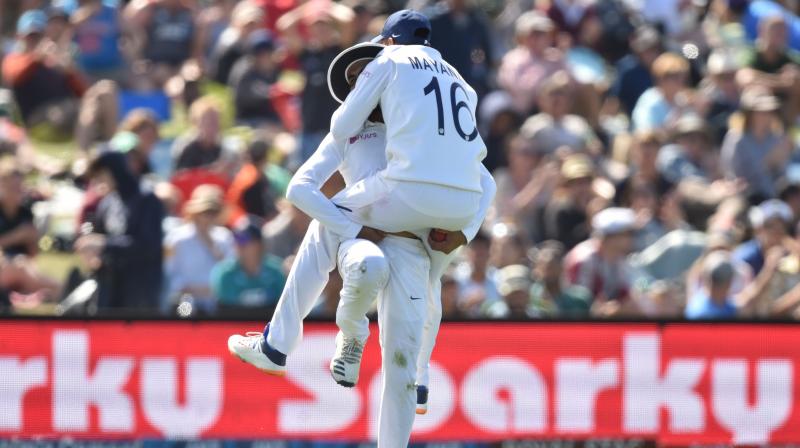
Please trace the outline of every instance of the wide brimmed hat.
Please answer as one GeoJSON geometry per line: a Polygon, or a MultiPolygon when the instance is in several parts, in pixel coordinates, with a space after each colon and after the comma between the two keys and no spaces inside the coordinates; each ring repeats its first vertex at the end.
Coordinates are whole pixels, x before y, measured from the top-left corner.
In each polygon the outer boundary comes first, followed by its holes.
{"type": "Polygon", "coordinates": [[[345,100],[350,90],[350,86],[347,81],[347,70],[355,63],[361,61],[368,61],[374,59],[385,47],[385,45],[368,42],[360,43],[346,49],[336,56],[330,66],[328,72],[328,83],[329,89],[334,99],[341,103],[345,100]]]}

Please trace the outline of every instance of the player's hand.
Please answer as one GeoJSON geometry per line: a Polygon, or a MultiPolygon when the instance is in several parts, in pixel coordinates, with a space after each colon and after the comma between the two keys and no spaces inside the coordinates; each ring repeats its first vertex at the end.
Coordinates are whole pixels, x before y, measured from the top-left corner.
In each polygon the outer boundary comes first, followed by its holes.
{"type": "Polygon", "coordinates": [[[460,231],[444,231],[437,229],[432,229],[428,237],[428,242],[431,248],[434,250],[449,254],[461,246],[467,244],[466,236],[460,231]]]}
{"type": "Polygon", "coordinates": [[[374,228],[363,226],[360,232],[358,233],[357,238],[364,239],[376,244],[382,241],[386,236],[386,232],[374,228]]]}

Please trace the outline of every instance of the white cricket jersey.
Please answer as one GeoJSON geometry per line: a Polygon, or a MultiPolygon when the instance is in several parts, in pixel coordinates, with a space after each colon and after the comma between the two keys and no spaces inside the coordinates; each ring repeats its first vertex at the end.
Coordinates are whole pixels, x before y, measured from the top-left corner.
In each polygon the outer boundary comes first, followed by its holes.
{"type": "MultiPolygon", "coordinates": [[[[345,140],[337,140],[329,133],[315,152],[298,170],[293,177],[287,190],[287,199],[304,212],[346,239],[356,237],[362,226],[354,222],[347,216],[347,212],[339,208],[319,190],[336,170],[341,173],[348,187],[367,177],[371,176],[386,168],[386,126],[382,124],[367,122],[366,126],[353,136],[345,140]]],[[[472,222],[463,231],[468,240],[472,240],[477,233],[492,202],[496,188],[494,181],[489,172],[480,163],[480,186],[483,193],[481,198],[479,210],[472,222]]]]}
{"type": "Polygon", "coordinates": [[[444,61],[437,50],[424,46],[388,46],[361,73],[354,88],[332,118],[331,132],[336,139],[344,139],[356,135],[367,118],[376,106],[380,104],[387,128],[387,166],[384,177],[391,180],[429,183],[481,193],[481,162],[486,154],[486,147],[477,130],[475,116],[478,95],[451,65],[444,61]]]}

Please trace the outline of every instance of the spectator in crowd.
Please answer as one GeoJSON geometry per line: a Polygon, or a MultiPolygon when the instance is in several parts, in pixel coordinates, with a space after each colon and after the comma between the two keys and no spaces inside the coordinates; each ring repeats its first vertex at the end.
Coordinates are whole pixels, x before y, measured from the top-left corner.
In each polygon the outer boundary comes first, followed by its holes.
{"type": "Polygon", "coordinates": [[[84,74],[88,76],[91,83],[104,79],[111,79],[123,84],[127,84],[127,73],[125,61],[121,46],[123,35],[127,31],[123,29],[125,21],[120,19],[120,14],[117,8],[106,4],[101,0],[80,0],[80,6],[72,17],[72,23],[75,43],[78,51],[76,62],[84,74]]]}
{"type": "Polygon", "coordinates": [[[566,147],[576,152],[585,151],[599,153],[601,146],[597,137],[585,119],[576,115],[569,114],[572,104],[572,95],[570,91],[570,77],[565,71],[559,71],[546,79],[542,85],[538,100],[539,113],[527,119],[521,129],[521,133],[527,138],[531,139],[537,148],[546,154],[551,154],[561,147],[566,147]]]}
{"type": "Polygon", "coordinates": [[[506,54],[503,58],[497,74],[498,85],[511,94],[516,111],[526,115],[531,112],[535,104],[544,81],[553,74],[566,68],[563,55],[559,50],[553,47],[553,36],[554,26],[551,20],[540,12],[530,11],[523,14],[517,19],[515,27],[517,46],[506,54]]]}
{"type": "Polygon", "coordinates": [[[137,134],[125,131],[116,133],[107,145],[110,150],[126,154],[131,172],[139,180],[150,171],[149,162],[147,158],[143,157],[142,152],[137,148],[141,145],[137,134]]]}
{"type": "Polygon", "coordinates": [[[141,56],[150,66],[147,73],[156,86],[161,87],[166,80],[178,72],[183,63],[192,57],[195,46],[196,33],[194,11],[181,0],[156,0],[149,2],[133,2],[129,5],[130,11],[129,16],[133,26],[143,34],[138,38],[142,43],[141,56]]]}
{"type": "Polygon", "coordinates": [[[161,201],[164,206],[166,215],[162,225],[164,235],[168,235],[174,230],[183,225],[183,220],[180,214],[180,208],[182,197],[180,190],[174,185],[168,182],[156,182],[153,188],[153,192],[161,201]]]}
{"type": "Polygon", "coordinates": [[[92,188],[102,197],[94,214],[83,228],[90,231],[75,243],[98,256],[101,263],[97,273],[98,291],[98,307],[105,308],[153,309],[157,307],[163,278],[162,222],[164,218],[163,206],[156,196],[142,191],[137,180],[131,171],[124,154],[109,151],[102,153],[90,164],[89,172],[92,188]]]}
{"type": "Polygon", "coordinates": [[[722,168],[727,178],[742,180],[747,188],[745,192],[753,204],[777,196],[774,181],[784,174],[786,165],[793,149],[790,139],[778,131],[781,123],[777,114],[780,108],[779,100],[768,91],[759,87],[749,87],[743,94],[741,100],[741,108],[744,113],[742,129],[731,129],[724,140],[721,150],[721,158],[722,168]]]}
{"type": "Polygon", "coordinates": [[[716,155],[712,150],[710,136],[705,121],[699,116],[695,114],[688,114],[680,117],[672,128],[672,138],[671,143],[663,147],[658,154],[656,164],[662,176],[670,183],[677,184],[686,179],[690,179],[709,183],[717,178],[716,173],[718,169],[716,155]]]}
{"type": "Polygon", "coordinates": [[[561,242],[568,250],[574,247],[589,237],[589,227],[587,209],[594,196],[592,185],[595,175],[595,170],[591,160],[585,154],[572,154],[565,159],[561,167],[561,187],[547,204],[544,211],[545,239],[551,239],[561,242]]]}
{"type": "MultiPolygon", "coordinates": [[[[792,211],[793,218],[791,228],[797,229],[798,223],[800,223],[800,185],[797,181],[793,181],[786,179],[778,180],[776,188],[778,193],[778,198],[789,206],[792,211]]],[[[795,230],[794,234],[797,235],[797,231],[795,230]]]]}
{"type": "Polygon", "coordinates": [[[207,70],[210,68],[209,59],[225,31],[228,27],[232,19],[233,13],[238,5],[245,3],[240,0],[212,0],[209,5],[199,11],[196,18],[197,46],[194,53],[194,57],[198,62],[200,66],[207,70]]]}
{"type": "Polygon", "coordinates": [[[247,44],[247,55],[238,61],[232,70],[229,80],[229,85],[233,89],[236,120],[240,123],[256,127],[266,127],[276,128],[280,126],[280,118],[272,104],[272,99],[274,95],[274,85],[278,80],[280,73],[279,61],[275,51],[275,43],[273,37],[266,31],[261,30],[250,35],[247,44]]]}
{"type": "MultiPolygon", "coordinates": [[[[352,22],[354,41],[359,42],[363,42],[368,41],[375,37],[376,33],[372,30],[380,19],[378,15],[387,8],[379,2],[372,0],[346,0],[341,2],[352,9],[354,14],[353,24],[352,22]]],[[[260,0],[269,2],[270,0],[260,0]]],[[[405,6],[410,8],[410,5],[405,6]]]]}
{"type": "Polygon", "coordinates": [[[685,313],[686,319],[734,319],[737,315],[737,309],[731,291],[731,286],[735,272],[733,266],[730,261],[724,254],[712,253],[705,260],[702,273],[703,287],[697,294],[689,298],[685,313]]]}
{"type": "Polygon", "coordinates": [[[308,216],[287,201],[283,200],[278,203],[278,215],[267,223],[263,229],[263,234],[267,244],[267,249],[273,254],[283,259],[295,254],[302,240],[311,221],[308,216]]]}
{"type": "Polygon", "coordinates": [[[211,168],[222,159],[223,152],[221,137],[220,109],[215,100],[209,97],[204,97],[194,102],[190,107],[189,114],[192,127],[186,134],[175,141],[172,148],[172,153],[175,171],[198,168],[211,168]]]}
{"type": "Polygon", "coordinates": [[[689,64],[684,58],[674,53],[665,53],[656,58],[652,66],[652,74],[656,85],[648,89],[640,96],[631,114],[633,129],[637,131],[645,131],[659,128],[667,124],[670,117],[678,115],[680,110],[686,106],[687,99],[684,90],[689,76],[689,64]]]}
{"type": "Polygon", "coordinates": [[[754,275],[758,274],[764,266],[765,258],[770,249],[781,246],[788,236],[788,227],[793,218],[791,209],[782,201],[775,199],[770,199],[750,209],[749,216],[750,222],[752,226],[754,235],[752,239],[742,244],[734,253],[734,259],[747,263],[751,268],[754,275]]]}
{"type": "Polygon", "coordinates": [[[452,320],[463,319],[464,315],[459,308],[458,283],[451,275],[444,275],[441,280],[442,319],[452,320]]]}
{"type": "Polygon", "coordinates": [[[220,304],[226,307],[272,307],[278,302],[285,283],[285,277],[281,269],[281,260],[273,255],[266,253],[262,239],[261,228],[245,216],[235,227],[234,238],[236,245],[236,257],[221,261],[214,268],[211,275],[212,289],[220,304]]]}
{"type": "Polygon", "coordinates": [[[34,225],[34,220],[31,208],[27,201],[23,175],[12,158],[7,157],[0,160],[0,249],[5,257],[14,257],[18,255],[34,256],[39,238],[38,232],[34,225]]]}
{"type": "Polygon", "coordinates": [[[263,9],[265,13],[264,20],[264,25],[266,29],[272,32],[276,32],[279,26],[278,21],[285,15],[297,7],[302,2],[299,0],[250,0],[256,5],[263,9]]]}
{"type": "Polygon", "coordinates": [[[511,265],[503,268],[498,271],[498,283],[497,288],[500,295],[501,299],[489,305],[486,311],[487,316],[494,319],[528,319],[536,316],[536,310],[532,308],[529,294],[531,285],[530,274],[530,269],[524,265],[511,265]]]}
{"type": "Polygon", "coordinates": [[[800,110],[797,106],[800,92],[800,57],[787,46],[788,35],[785,19],[780,14],[763,19],[759,24],[758,38],[747,62],[747,67],[738,73],[737,80],[741,85],[748,85],[752,84],[764,86],[779,94],[783,98],[789,101],[785,110],[787,117],[794,117],[800,110]]]}
{"type": "Polygon", "coordinates": [[[47,25],[44,32],[44,41],[51,43],[61,49],[71,49],[72,45],[72,39],[74,32],[72,28],[70,12],[63,6],[51,6],[44,10],[47,16],[47,25]]]}
{"type": "Polygon", "coordinates": [[[647,184],[653,188],[658,197],[672,190],[673,186],[659,171],[657,165],[657,157],[663,142],[661,134],[655,131],[645,131],[634,134],[627,157],[629,172],[616,186],[615,203],[620,204],[630,204],[635,185],[647,184]]]}
{"type": "MultiPolygon", "coordinates": [[[[686,283],[690,297],[694,289],[702,286],[701,274],[703,263],[706,257],[713,253],[720,253],[724,252],[732,254],[736,246],[736,241],[733,235],[727,232],[714,232],[704,236],[702,250],[700,254],[694,257],[695,260],[691,267],[687,268],[683,265],[681,271],[686,273],[686,283]]],[[[732,288],[734,294],[742,291],[751,281],[753,277],[752,270],[748,264],[736,259],[731,256],[732,263],[736,272],[732,288]]]]}
{"type": "Polygon", "coordinates": [[[136,137],[133,145],[134,139],[129,136],[124,139],[129,140],[128,145],[132,145],[128,153],[132,171],[139,177],[150,173],[152,170],[150,162],[150,157],[160,139],[160,134],[157,120],[153,114],[148,109],[138,108],[129,112],[123,119],[119,126],[119,134],[129,133],[136,137]]]}
{"type": "Polygon", "coordinates": [[[495,269],[488,265],[491,241],[485,234],[479,233],[467,246],[466,261],[457,267],[454,276],[459,285],[459,309],[467,316],[473,318],[480,316],[484,308],[500,299],[494,277],[495,269]]]}
{"type": "Polygon", "coordinates": [[[597,15],[594,6],[588,2],[579,2],[569,3],[557,1],[553,1],[546,6],[545,10],[546,14],[554,23],[559,30],[565,33],[573,40],[577,40],[582,33],[581,32],[587,28],[587,24],[597,15]]]}
{"type": "Polygon", "coordinates": [[[486,144],[487,154],[483,162],[486,167],[490,172],[495,173],[498,168],[504,168],[508,166],[508,157],[506,153],[506,148],[510,139],[516,132],[519,126],[521,117],[514,111],[511,96],[503,90],[497,90],[483,97],[479,109],[479,124],[481,128],[480,134],[486,144]]]}
{"type": "Polygon", "coordinates": [[[515,264],[523,264],[527,263],[527,255],[528,243],[526,239],[514,226],[503,223],[499,223],[492,227],[492,238],[489,256],[489,264],[495,268],[498,269],[515,264]]]}
{"type": "Polygon", "coordinates": [[[635,216],[632,210],[624,208],[608,208],[597,213],[592,219],[592,237],[578,245],[567,254],[565,261],[565,273],[567,284],[581,286],[591,291],[593,299],[593,313],[599,316],[610,316],[622,314],[637,314],[636,303],[631,299],[632,277],[631,267],[626,258],[632,249],[635,226],[635,216]]]}
{"type": "Polygon", "coordinates": [[[644,249],[665,235],[670,230],[661,222],[660,213],[657,195],[652,185],[640,180],[634,180],[630,186],[630,192],[629,201],[621,203],[621,205],[629,208],[636,213],[639,227],[635,235],[634,250],[639,251],[644,249]]]}
{"type": "Polygon", "coordinates": [[[682,317],[685,307],[685,302],[679,294],[679,288],[674,284],[670,282],[662,280],[657,280],[648,285],[644,290],[639,292],[636,296],[637,305],[641,312],[642,317],[649,318],[661,318],[678,319],[682,317]]]}
{"type": "Polygon", "coordinates": [[[47,123],[66,134],[71,134],[77,116],[79,99],[84,93],[86,88],[75,71],[68,67],[62,57],[45,53],[40,45],[47,21],[45,13],[36,9],[22,14],[17,24],[17,46],[15,50],[4,57],[2,65],[3,82],[11,88],[23,120],[28,128],[47,123]]]}
{"type": "Polygon", "coordinates": [[[245,0],[237,3],[232,12],[230,23],[220,35],[209,57],[208,68],[211,79],[222,84],[227,84],[232,70],[237,61],[247,53],[247,43],[252,33],[258,30],[262,26],[264,19],[264,11],[249,0],[245,0]]]}
{"type": "Polygon", "coordinates": [[[216,310],[217,302],[211,287],[211,272],[216,264],[234,256],[234,242],[231,232],[218,224],[223,208],[223,191],[217,187],[212,185],[202,185],[196,188],[184,209],[188,222],[167,235],[165,243],[167,256],[166,265],[166,273],[169,280],[167,298],[168,304],[177,303],[185,294],[193,299],[195,307],[204,312],[211,313],[216,310]]]}
{"type": "Polygon", "coordinates": [[[767,256],[764,267],[759,275],[765,277],[763,288],[760,292],[762,296],[758,298],[755,308],[756,317],[763,318],[777,317],[788,318],[800,318],[800,281],[800,248],[797,237],[790,239],[786,239],[784,245],[771,249],[767,256]],[[781,258],[776,262],[777,255],[781,258]]]}
{"type": "Polygon", "coordinates": [[[583,318],[588,317],[592,301],[590,290],[577,285],[567,285],[564,280],[563,272],[564,260],[564,246],[560,243],[552,240],[541,243],[533,252],[533,283],[530,290],[531,306],[537,317],[560,317],[583,318]]]}
{"type": "Polygon", "coordinates": [[[229,215],[228,222],[232,224],[247,215],[258,217],[264,222],[268,221],[276,215],[277,211],[275,207],[276,193],[272,191],[269,180],[265,174],[264,170],[272,143],[272,139],[268,137],[259,137],[250,143],[247,152],[247,161],[239,171],[233,180],[226,194],[226,202],[229,207],[229,215]]]}
{"type": "Polygon", "coordinates": [[[728,129],[730,117],[738,110],[741,92],[736,80],[736,75],[740,67],[735,55],[729,51],[719,50],[710,55],[707,64],[707,81],[699,93],[708,98],[710,102],[705,116],[714,135],[715,144],[719,144],[723,139],[728,129]]]}
{"type": "Polygon", "coordinates": [[[710,4],[707,12],[703,20],[702,29],[706,36],[705,39],[713,48],[721,48],[725,47],[737,50],[749,50],[750,43],[747,38],[745,29],[742,23],[742,17],[749,8],[749,1],[745,0],[714,0],[710,4]]]}
{"type": "Polygon", "coordinates": [[[467,83],[474,88],[481,98],[489,90],[489,75],[494,63],[490,37],[490,31],[488,21],[481,10],[470,5],[468,0],[444,0],[446,9],[431,18],[431,28],[437,32],[431,34],[431,45],[443,55],[447,55],[447,60],[464,78],[467,83]]]}
{"type": "Polygon", "coordinates": [[[333,60],[342,50],[354,41],[352,22],[354,14],[351,9],[341,4],[332,2],[309,1],[286,13],[277,23],[278,29],[283,33],[288,51],[299,60],[300,67],[305,79],[305,85],[301,94],[301,105],[302,131],[300,136],[299,159],[294,162],[299,165],[310,157],[328,132],[330,127],[330,118],[338,105],[329,93],[327,83],[327,70],[333,60]],[[301,24],[305,26],[307,37],[303,37],[299,28],[301,24]]]}
{"type": "Polygon", "coordinates": [[[642,94],[653,86],[653,81],[651,75],[651,68],[654,62],[661,52],[661,39],[658,33],[653,27],[643,26],[637,30],[632,37],[630,44],[632,53],[625,56],[617,62],[616,67],[617,75],[609,91],[611,110],[615,111],[621,109],[627,116],[632,116],[635,105],[642,94]]]}
{"type": "Polygon", "coordinates": [[[508,156],[509,160],[508,167],[495,170],[494,177],[498,186],[490,216],[490,221],[494,223],[507,222],[512,222],[517,224],[520,231],[528,238],[536,240],[541,232],[540,215],[545,204],[552,194],[558,181],[558,174],[557,167],[554,162],[545,162],[546,158],[537,148],[532,141],[520,135],[516,135],[510,139],[508,156]]]}

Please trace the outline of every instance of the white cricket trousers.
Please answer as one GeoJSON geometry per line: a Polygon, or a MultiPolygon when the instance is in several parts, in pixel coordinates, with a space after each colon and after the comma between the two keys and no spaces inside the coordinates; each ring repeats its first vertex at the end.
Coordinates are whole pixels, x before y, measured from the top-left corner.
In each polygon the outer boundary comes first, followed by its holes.
{"type": "Polygon", "coordinates": [[[419,240],[389,236],[379,245],[389,263],[390,277],[387,285],[378,298],[378,316],[382,361],[382,389],[378,420],[378,448],[404,448],[408,446],[415,416],[416,402],[416,371],[428,305],[425,299],[429,288],[430,263],[427,251],[419,240]]]}
{"type": "MultiPolygon", "coordinates": [[[[430,270],[429,277],[426,281],[430,288],[426,290],[425,299],[427,310],[420,352],[417,362],[417,371],[416,380],[419,385],[429,386],[429,364],[439,330],[442,313],[441,300],[441,278],[447,268],[457,256],[458,250],[452,252],[448,254],[431,249],[426,240],[424,246],[430,261],[430,270]]],[[[368,294],[352,294],[343,295],[338,307],[336,317],[337,324],[346,337],[353,337],[365,342],[369,335],[369,319],[365,316],[371,307],[375,296],[370,298],[368,294]]],[[[356,265],[362,262],[376,247],[370,243],[364,244],[364,240],[352,240],[341,243],[338,256],[340,273],[343,266],[356,265]]],[[[375,282],[362,282],[367,284],[360,287],[358,280],[359,274],[355,272],[353,285],[349,287],[345,284],[344,289],[357,288],[361,289],[374,287],[375,282]]]]}
{"type": "Polygon", "coordinates": [[[344,308],[344,315],[360,314],[363,320],[348,326],[349,321],[344,322],[344,328],[348,329],[351,336],[366,340],[369,334],[368,321],[365,314],[381,290],[385,287],[389,274],[389,268],[381,250],[374,243],[361,239],[342,241],[340,237],[314,220],[309,226],[292,265],[287,281],[271,320],[267,341],[270,346],[284,354],[289,355],[302,339],[303,320],[311,311],[328,281],[329,273],[337,266],[337,251],[344,255],[339,263],[344,285],[341,291],[340,307],[344,308]],[[363,303],[369,304],[364,308],[363,303]]]}
{"type": "Polygon", "coordinates": [[[360,224],[389,232],[420,232],[435,228],[453,231],[464,229],[470,223],[480,207],[480,193],[431,184],[390,180],[383,177],[383,171],[353,184],[330,199],[339,207],[349,213],[351,219],[360,224]]]}
{"type": "Polygon", "coordinates": [[[442,314],[441,293],[441,278],[449,266],[455,259],[460,249],[455,250],[449,254],[433,250],[426,244],[426,248],[430,257],[429,291],[426,297],[427,310],[420,352],[417,363],[417,369],[416,380],[418,385],[430,386],[429,369],[430,359],[433,351],[440,326],[442,314]]]}

